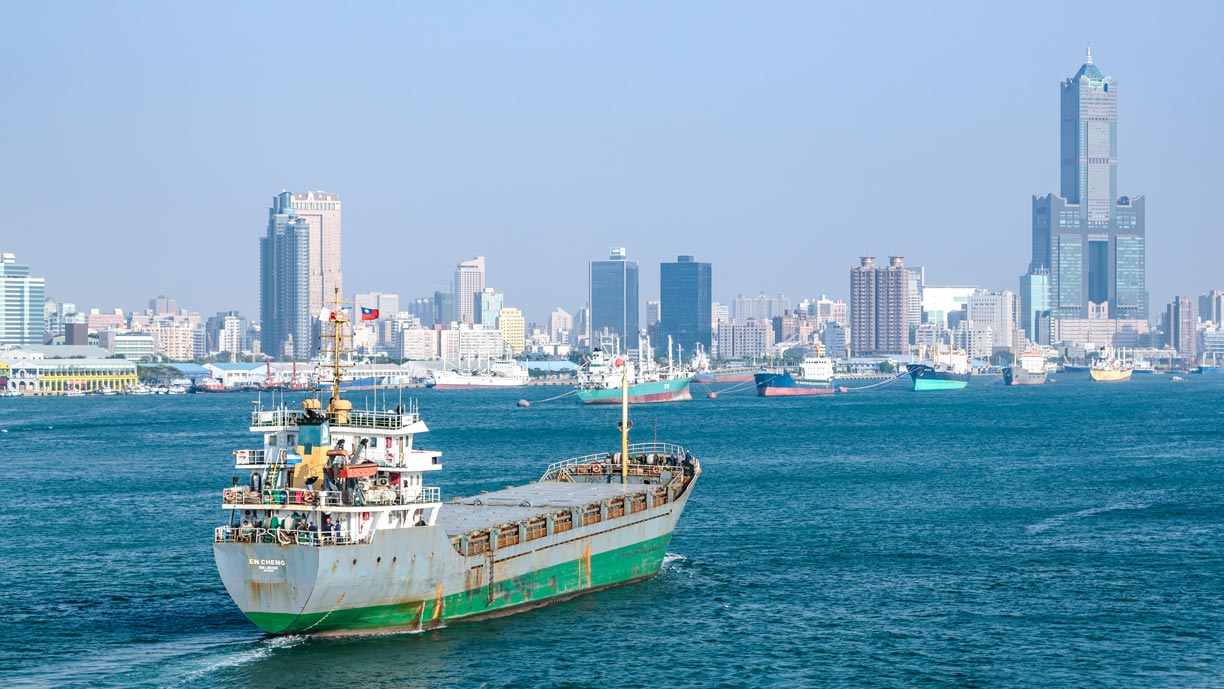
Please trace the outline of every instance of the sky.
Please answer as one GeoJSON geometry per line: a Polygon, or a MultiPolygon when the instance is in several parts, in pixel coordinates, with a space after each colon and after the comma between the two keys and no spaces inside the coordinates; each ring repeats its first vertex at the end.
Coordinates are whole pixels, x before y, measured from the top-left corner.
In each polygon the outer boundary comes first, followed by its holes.
{"type": "Polygon", "coordinates": [[[642,301],[658,297],[658,263],[686,253],[713,264],[715,300],[727,303],[738,293],[847,297],[850,269],[861,255],[903,254],[908,265],[925,267],[928,283],[1016,289],[1030,258],[1031,196],[1058,191],[1059,84],[1079,69],[1086,44],[1119,90],[1119,194],[1147,196],[1148,280],[1153,318],[1173,296],[1222,288],[1220,89],[1214,78],[1224,64],[1219,3],[723,3],[719,2],[513,3],[18,3],[7,4],[0,41],[0,247],[47,279],[47,295],[83,307],[138,309],[158,293],[205,314],[232,308],[258,314],[258,245],[272,197],[282,189],[334,191],[343,198],[345,292],[386,291],[408,299],[449,288],[455,262],[485,254],[488,282],[538,323],[557,305],[573,313],[585,301],[587,263],[622,245],[641,263],[642,301]]]}

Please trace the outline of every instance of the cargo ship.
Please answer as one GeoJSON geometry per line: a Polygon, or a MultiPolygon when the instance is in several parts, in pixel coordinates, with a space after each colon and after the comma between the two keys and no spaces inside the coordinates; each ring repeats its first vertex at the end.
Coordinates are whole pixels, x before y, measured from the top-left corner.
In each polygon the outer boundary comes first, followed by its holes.
{"type": "Polygon", "coordinates": [[[429,431],[414,404],[389,410],[357,411],[340,394],[340,345],[346,320],[339,315],[333,326],[333,384],[330,400],[307,399],[300,409],[255,407],[249,429],[262,439],[259,448],[234,451],[238,471],[250,480],[223,490],[221,499],[230,519],[214,531],[214,555],[221,579],[234,602],[252,623],[270,634],[342,635],[417,630],[511,613],[655,576],[659,571],[673,531],[701,472],[701,464],[679,445],[660,442],[629,444],[627,385],[623,390],[619,443],[611,450],[549,464],[537,481],[443,503],[439,488],[424,485],[427,476],[442,469],[439,452],[414,448],[415,435],[429,431]]]}
{"type": "Polygon", "coordinates": [[[1112,359],[1101,361],[1093,365],[1089,371],[1091,380],[1098,382],[1124,382],[1130,380],[1133,370],[1129,365],[1117,360],[1112,359]]]}
{"type": "Polygon", "coordinates": [[[1040,352],[1023,352],[1016,363],[1003,369],[1003,377],[1005,385],[1037,385],[1046,383],[1048,373],[1044,355],[1040,352]]]}
{"type": "Polygon", "coordinates": [[[640,343],[637,362],[618,355],[615,343],[606,341],[593,351],[590,359],[578,375],[577,396],[584,404],[616,404],[621,402],[622,390],[627,380],[629,404],[672,402],[692,400],[690,386],[692,379],[691,373],[673,368],[670,364],[664,369],[655,365],[648,341],[640,343]]]}
{"type": "Polygon", "coordinates": [[[923,363],[907,364],[906,369],[915,391],[934,391],[963,389],[967,386],[972,374],[966,353],[956,351],[942,351],[937,347],[930,364],[923,363]]]}
{"type": "Polygon", "coordinates": [[[826,357],[806,357],[800,365],[795,373],[782,369],[754,374],[757,395],[767,397],[827,395],[835,393],[834,369],[832,360],[826,357]]]}
{"type": "Polygon", "coordinates": [[[444,389],[487,388],[518,387],[527,385],[530,380],[529,371],[523,366],[512,359],[488,361],[485,365],[466,370],[459,369],[434,371],[426,382],[426,387],[444,389]]]}

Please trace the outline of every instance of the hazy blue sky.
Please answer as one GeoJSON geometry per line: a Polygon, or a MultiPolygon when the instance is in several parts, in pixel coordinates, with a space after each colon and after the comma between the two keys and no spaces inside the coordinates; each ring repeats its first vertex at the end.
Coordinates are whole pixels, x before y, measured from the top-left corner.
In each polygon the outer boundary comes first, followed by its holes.
{"type": "Polygon", "coordinates": [[[1058,190],[1058,82],[1074,73],[1090,40],[1097,65],[1119,83],[1119,193],[1148,196],[1148,273],[1154,316],[1173,295],[1224,287],[1221,221],[1221,7],[1218,3],[970,3],[951,8],[922,3],[594,3],[275,4],[271,3],[37,3],[7,4],[0,34],[0,245],[47,278],[47,294],[85,307],[138,306],[160,292],[204,313],[232,307],[257,315],[258,245],[272,195],[284,188],[338,191],[345,204],[344,265],[347,291],[390,290],[409,298],[448,287],[454,263],[479,252],[489,258],[489,282],[538,321],[556,304],[572,311],[586,299],[586,262],[621,244],[642,264],[643,299],[658,297],[658,262],[686,252],[714,263],[715,298],[727,302],[738,292],[847,295],[849,269],[861,254],[902,253],[934,282],[1014,289],[1030,258],[1030,196],[1058,190]]]}

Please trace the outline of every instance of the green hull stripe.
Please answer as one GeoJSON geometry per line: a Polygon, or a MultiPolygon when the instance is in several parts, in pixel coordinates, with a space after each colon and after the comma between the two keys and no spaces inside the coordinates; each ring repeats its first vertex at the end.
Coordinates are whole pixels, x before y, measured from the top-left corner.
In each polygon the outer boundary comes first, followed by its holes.
{"type": "Polygon", "coordinates": [[[916,379],[914,382],[914,391],[953,390],[962,389],[967,386],[967,381],[916,379]]]}
{"type": "Polygon", "coordinates": [[[669,534],[608,552],[592,555],[589,564],[583,559],[562,563],[512,579],[441,597],[441,610],[436,599],[409,601],[397,604],[302,614],[255,612],[246,613],[248,618],[263,630],[273,634],[341,632],[365,632],[395,629],[426,628],[447,621],[475,615],[492,614],[525,605],[539,605],[553,598],[573,596],[587,590],[602,588],[651,576],[659,572],[670,538],[669,534]]]}

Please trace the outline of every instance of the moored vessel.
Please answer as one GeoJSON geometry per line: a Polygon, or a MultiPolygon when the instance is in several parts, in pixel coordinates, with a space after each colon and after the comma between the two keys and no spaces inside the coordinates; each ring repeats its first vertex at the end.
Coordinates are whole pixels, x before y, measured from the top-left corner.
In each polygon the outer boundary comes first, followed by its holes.
{"type": "Polygon", "coordinates": [[[1003,377],[1005,385],[1039,385],[1047,382],[1048,371],[1044,355],[1040,352],[1023,352],[1014,364],[1003,369],[1003,377]]]}
{"type": "Polygon", "coordinates": [[[826,395],[836,393],[833,361],[827,357],[806,357],[795,372],[782,369],[754,374],[757,395],[767,397],[826,395]]]}
{"type": "Polygon", "coordinates": [[[468,370],[458,369],[433,371],[426,383],[426,387],[445,389],[484,388],[493,387],[518,387],[527,385],[531,378],[526,367],[513,360],[492,360],[481,366],[475,367],[468,370]]]}
{"type": "Polygon", "coordinates": [[[499,615],[654,576],[659,570],[671,535],[701,472],[700,464],[681,446],[660,442],[629,444],[627,384],[623,386],[619,446],[612,450],[552,463],[536,482],[442,503],[439,488],[424,485],[428,475],[441,469],[439,452],[414,448],[415,435],[429,431],[414,404],[389,410],[355,411],[340,395],[340,334],[347,321],[341,314],[333,326],[333,387],[326,407],[317,399],[307,399],[300,410],[257,407],[251,415],[251,430],[263,439],[260,448],[235,451],[237,468],[250,479],[225,490],[222,497],[230,519],[214,533],[214,553],[220,575],[230,596],[251,621],[267,632],[331,635],[424,629],[459,620],[499,615]]]}
{"type": "Polygon", "coordinates": [[[1089,371],[1091,380],[1098,382],[1122,382],[1130,380],[1133,372],[1133,367],[1129,362],[1110,356],[1093,362],[1089,371]]]}
{"type": "Polygon", "coordinates": [[[906,369],[915,391],[935,391],[963,389],[967,386],[972,374],[966,353],[956,351],[940,351],[937,347],[930,364],[922,363],[907,364],[906,369]]]}
{"type": "Polygon", "coordinates": [[[621,402],[621,388],[627,385],[629,404],[671,402],[691,400],[690,386],[692,379],[691,373],[673,368],[670,364],[664,369],[654,364],[651,348],[646,340],[640,343],[637,362],[619,355],[615,343],[611,341],[605,341],[593,351],[590,359],[578,377],[577,396],[585,404],[616,404],[621,402]]]}

